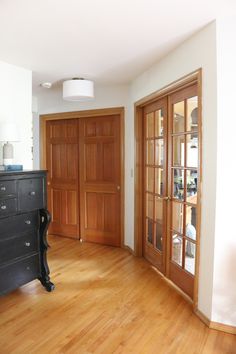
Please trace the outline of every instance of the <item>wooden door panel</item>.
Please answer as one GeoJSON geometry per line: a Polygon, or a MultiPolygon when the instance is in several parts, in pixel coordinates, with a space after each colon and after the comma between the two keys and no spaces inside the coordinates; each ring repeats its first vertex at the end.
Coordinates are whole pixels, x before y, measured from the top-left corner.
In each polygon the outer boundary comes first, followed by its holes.
{"type": "Polygon", "coordinates": [[[77,200],[78,196],[76,191],[67,191],[60,189],[52,189],[51,187],[50,194],[50,210],[52,218],[52,230],[49,232],[60,235],[70,237],[74,237],[75,234],[77,234],[77,216],[78,212],[77,207],[77,200]]]}
{"type": "Polygon", "coordinates": [[[109,194],[93,192],[87,192],[86,195],[86,200],[85,204],[86,212],[86,219],[85,226],[87,230],[93,230],[93,229],[106,232],[115,232],[116,226],[117,221],[116,216],[118,212],[117,207],[117,202],[115,194],[109,194]]]}
{"type": "Polygon", "coordinates": [[[103,228],[103,196],[101,193],[91,192],[87,192],[85,195],[85,209],[86,211],[85,216],[86,214],[85,226],[86,230],[100,230],[100,232],[103,228]]]}
{"type": "Polygon", "coordinates": [[[79,237],[79,214],[78,191],[78,170],[79,166],[78,161],[78,124],[77,120],[59,120],[57,121],[51,121],[47,122],[46,139],[47,137],[47,168],[49,172],[48,181],[48,199],[49,210],[52,215],[52,220],[49,231],[50,233],[70,237],[79,237]]]}
{"type": "Polygon", "coordinates": [[[119,240],[116,236],[117,229],[119,229],[119,217],[117,217],[119,214],[119,210],[116,209],[119,203],[115,194],[102,193],[92,192],[87,192],[85,195],[85,224],[86,240],[92,242],[97,242],[115,246],[119,246],[119,240]]]}
{"type": "Polygon", "coordinates": [[[85,176],[85,180],[88,181],[94,181],[98,180],[99,176],[98,174],[99,170],[98,148],[98,144],[96,143],[88,143],[84,145],[85,153],[85,172],[84,170],[85,176]]]}
{"type": "Polygon", "coordinates": [[[102,168],[102,177],[103,181],[110,182],[115,182],[115,163],[116,161],[114,159],[115,154],[114,149],[114,143],[112,142],[107,141],[102,144],[102,152],[103,156],[102,157],[102,161],[104,161],[107,163],[103,163],[102,168]]]}
{"type": "Polygon", "coordinates": [[[51,213],[52,223],[59,224],[61,220],[61,207],[62,201],[61,194],[61,190],[53,189],[51,189],[50,191],[50,195],[51,194],[49,199],[50,201],[50,209],[51,213]]]}
{"type": "Polygon", "coordinates": [[[100,141],[96,143],[88,141],[89,140],[85,139],[84,150],[85,148],[85,158],[84,162],[85,166],[85,181],[90,182],[92,181],[96,183],[97,181],[115,183],[116,165],[115,167],[116,161],[114,160],[115,156],[115,145],[113,140],[106,139],[105,141],[100,141]]]}
{"type": "Polygon", "coordinates": [[[100,121],[94,121],[98,118],[89,118],[90,120],[85,123],[84,130],[84,137],[90,137],[115,136],[115,132],[116,122],[112,120],[111,116],[107,116],[108,120],[101,118],[103,117],[99,117],[100,121]]]}
{"type": "Polygon", "coordinates": [[[116,246],[120,246],[120,127],[119,116],[107,116],[96,118],[89,118],[80,120],[80,147],[81,157],[80,180],[81,202],[81,233],[84,240],[116,246]]]}
{"type": "Polygon", "coordinates": [[[50,139],[60,139],[77,138],[77,129],[75,129],[75,125],[76,121],[72,120],[57,120],[53,121],[47,122],[47,128],[50,139]]]}
{"type": "Polygon", "coordinates": [[[77,219],[78,212],[77,208],[78,202],[77,204],[78,198],[78,196],[77,191],[68,190],[70,191],[66,191],[66,202],[64,206],[64,210],[65,208],[67,218],[66,223],[70,225],[77,225],[77,219]]]}
{"type": "Polygon", "coordinates": [[[119,212],[117,209],[118,204],[117,197],[115,194],[105,194],[103,204],[104,202],[104,231],[114,233],[116,228],[117,226],[118,228],[117,221],[117,215],[119,212]]]}
{"type": "Polygon", "coordinates": [[[77,176],[77,170],[78,166],[74,162],[75,156],[77,156],[77,151],[78,147],[77,144],[71,144],[55,143],[57,144],[52,143],[51,148],[52,164],[51,178],[55,184],[57,180],[60,182],[65,181],[65,183],[72,181],[76,184],[77,176]]]}

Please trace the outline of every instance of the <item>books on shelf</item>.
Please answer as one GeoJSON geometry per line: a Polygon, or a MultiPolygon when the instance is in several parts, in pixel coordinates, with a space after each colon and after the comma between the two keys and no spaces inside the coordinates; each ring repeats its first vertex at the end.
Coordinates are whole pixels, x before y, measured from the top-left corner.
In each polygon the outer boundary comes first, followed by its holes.
{"type": "Polygon", "coordinates": [[[16,164],[18,165],[0,165],[0,171],[22,171],[23,169],[23,165],[16,164]]]}

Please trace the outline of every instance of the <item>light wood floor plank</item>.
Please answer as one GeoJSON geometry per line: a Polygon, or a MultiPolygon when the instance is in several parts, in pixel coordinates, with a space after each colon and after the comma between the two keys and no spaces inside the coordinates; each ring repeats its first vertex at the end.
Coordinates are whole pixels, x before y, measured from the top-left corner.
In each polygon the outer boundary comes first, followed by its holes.
{"type": "Polygon", "coordinates": [[[143,259],[133,257],[125,250],[93,244],[83,243],[73,240],[50,236],[51,248],[49,252],[49,261],[51,272],[51,277],[56,286],[54,293],[47,293],[37,280],[5,296],[0,298],[0,354],[111,354],[226,354],[236,354],[236,336],[209,329],[192,313],[191,306],[143,259]]]}

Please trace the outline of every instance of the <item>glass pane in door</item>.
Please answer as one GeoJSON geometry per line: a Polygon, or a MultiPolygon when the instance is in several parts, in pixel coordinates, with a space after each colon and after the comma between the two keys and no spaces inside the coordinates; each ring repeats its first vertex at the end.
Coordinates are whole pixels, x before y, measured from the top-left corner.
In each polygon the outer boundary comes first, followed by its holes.
{"type": "Polygon", "coordinates": [[[146,217],[151,218],[149,219],[153,219],[154,217],[154,208],[153,195],[149,193],[146,193],[146,217]]]}
{"type": "Polygon", "coordinates": [[[194,240],[196,240],[196,231],[197,227],[196,223],[197,217],[197,208],[189,205],[185,205],[186,220],[185,222],[186,226],[186,230],[185,232],[186,236],[194,240]]]}
{"type": "Polygon", "coordinates": [[[164,172],[163,168],[155,168],[155,193],[161,196],[163,196],[164,177],[164,172]]]}
{"type": "Polygon", "coordinates": [[[154,163],[154,140],[147,140],[146,145],[146,164],[151,165],[155,164],[154,163]]]}
{"type": "Polygon", "coordinates": [[[182,169],[173,169],[172,172],[172,198],[182,201],[184,200],[184,185],[185,179],[184,170],[182,169]]]}
{"type": "Polygon", "coordinates": [[[195,204],[197,203],[197,195],[198,179],[198,175],[197,170],[187,170],[186,173],[186,184],[187,182],[186,191],[186,201],[190,203],[195,204]]]}
{"type": "Polygon", "coordinates": [[[149,138],[153,138],[154,136],[154,114],[153,112],[146,114],[146,137],[149,138]]]}
{"type": "Polygon", "coordinates": [[[185,114],[185,107],[184,100],[173,105],[173,133],[185,132],[185,122],[184,118],[185,114]]]}
{"type": "Polygon", "coordinates": [[[171,258],[173,262],[177,263],[180,266],[182,266],[182,261],[183,243],[183,239],[179,234],[175,233],[173,233],[172,236],[172,254],[171,258]]]}
{"type": "Polygon", "coordinates": [[[186,270],[190,273],[194,275],[195,273],[195,266],[196,250],[196,246],[194,243],[189,241],[190,240],[185,240],[185,270],[186,270]]]}
{"type": "Polygon", "coordinates": [[[155,136],[158,137],[163,136],[164,130],[164,114],[162,109],[160,109],[155,112],[155,136]]]}
{"type": "Polygon", "coordinates": [[[198,131],[198,98],[199,97],[195,96],[188,99],[187,100],[187,131],[198,131]]]}
{"type": "Polygon", "coordinates": [[[173,150],[173,166],[184,166],[185,162],[185,139],[184,135],[173,136],[173,146],[172,144],[173,150]]]}
{"type": "Polygon", "coordinates": [[[162,223],[163,215],[163,199],[159,197],[155,197],[155,221],[161,223],[162,223]]]}
{"type": "Polygon", "coordinates": [[[156,139],[155,142],[155,165],[160,166],[164,165],[163,164],[164,154],[164,148],[163,143],[164,145],[163,139],[156,139]]]}
{"type": "Polygon", "coordinates": [[[163,249],[163,224],[159,223],[157,223],[155,224],[156,230],[156,247],[161,253],[163,249]]]}
{"type": "Polygon", "coordinates": [[[154,191],[154,168],[152,167],[146,167],[146,191],[153,193],[154,191]]]}
{"type": "Polygon", "coordinates": [[[153,242],[153,220],[147,219],[146,220],[146,238],[148,242],[152,244],[153,242]]]}
{"type": "Polygon", "coordinates": [[[187,156],[186,167],[198,167],[198,137],[197,133],[193,133],[195,134],[187,134],[186,136],[187,152],[187,156]]]}
{"type": "Polygon", "coordinates": [[[182,203],[172,202],[172,230],[177,231],[177,232],[182,234],[183,232],[184,213],[184,206],[182,203]]]}
{"type": "Polygon", "coordinates": [[[156,236],[156,248],[160,251],[162,251],[162,244],[163,234],[162,236],[163,230],[163,199],[159,197],[156,196],[155,199],[155,218],[156,236]]]}

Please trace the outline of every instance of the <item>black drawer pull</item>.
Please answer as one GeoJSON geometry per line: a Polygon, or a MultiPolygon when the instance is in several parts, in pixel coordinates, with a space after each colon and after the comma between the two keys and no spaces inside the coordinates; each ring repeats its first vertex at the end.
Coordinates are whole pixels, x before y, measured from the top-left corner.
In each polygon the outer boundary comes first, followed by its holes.
{"type": "Polygon", "coordinates": [[[6,205],[2,205],[1,208],[2,210],[6,210],[7,206],[6,208],[6,205]]]}
{"type": "Polygon", "coordinates": [[[31,243],[29,242],[25,242],[25,246],[28,247],[30,247],[31,243]]]}
{"type": "Polygon", "coordinates": [[[29,220],[25,220],[25,224],[30,225],[31,223],[31,221],[29,220]]]}
{"type": "Polygon", "coordinates": [[[0,189],[2,191],[6,191],[6,187],[4,186],[3,185],[0,189]]]}
{"type": "Polygon", "coordinates": [[[30,192],[29,193],[30,196],[35,196],[36,192],[35,194],[35,191],[32,191],[30,192]]]}

